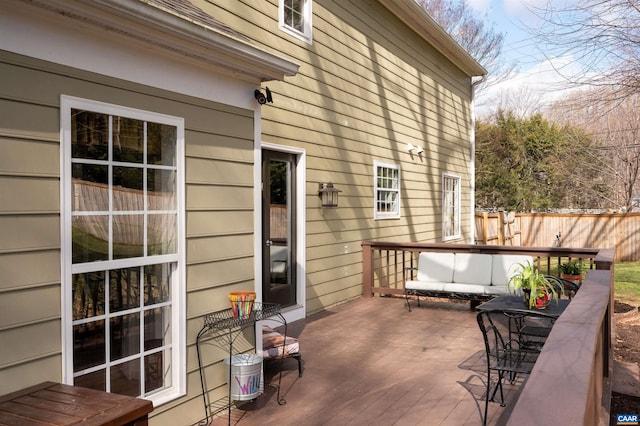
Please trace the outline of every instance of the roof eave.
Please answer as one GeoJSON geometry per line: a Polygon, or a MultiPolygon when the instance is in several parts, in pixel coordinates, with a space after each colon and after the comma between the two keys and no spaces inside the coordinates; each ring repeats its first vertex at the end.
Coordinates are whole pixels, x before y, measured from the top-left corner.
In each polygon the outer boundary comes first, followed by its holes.
{"type": "Polygon", "coordinates": [[[30,0],[31,4],[54,12],[69,18],[96,25],[106,30],[161,49],[173,55],[181,56],[186,59],[203,63],[219,72],[247,81],[256,82],[275,80],[283,80],[285,76],[296,75],[300,65],[289,59],[263,50],[237,37],[212,28],[197,24],[167,11],[149,4],[136,0],[30,0]]]}

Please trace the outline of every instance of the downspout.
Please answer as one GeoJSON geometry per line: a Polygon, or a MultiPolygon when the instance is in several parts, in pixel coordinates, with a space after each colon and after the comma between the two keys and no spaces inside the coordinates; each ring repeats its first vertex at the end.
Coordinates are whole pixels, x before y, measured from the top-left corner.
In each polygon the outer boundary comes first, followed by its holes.
{"type": "Polygon", "coordinates": [[[470,126],[470,150],[471,148],[470,157],[470,168],[469,172],[470,178],[469,186],[470,192],[470,219],[471,239],[470,244],[475,244],[475,91],[476,83],[471,83],[471,92],[470,111],[471,115],[470,126]]]}

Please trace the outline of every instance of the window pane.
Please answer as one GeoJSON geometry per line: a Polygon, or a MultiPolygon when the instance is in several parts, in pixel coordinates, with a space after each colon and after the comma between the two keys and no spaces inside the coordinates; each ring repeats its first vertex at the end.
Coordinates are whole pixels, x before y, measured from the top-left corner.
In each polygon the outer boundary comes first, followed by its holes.
{"type": "Polygon", "coordinates": [[[176,172],[172,170],[157,170],[149,169],[147,177],[148,205],[149,210],[175,210],[177,209],[175,196],[176,192],[176,172]]]}
{"type": "Polygon", "coordinates": [[[177,138],[176,127],[157,123],[147,123],[147,160],[148,164],[157,165],[176,166],[176,142],[177,138]]]}
{"type": "Polygon", "coordinates": [[[73,158],[104,160],[108,159],[108,150],[109,132],[108,115],[97,113],[72,109],[71,112],[71,154],[73,158]]]}
{"type": "Polygon", "coordinates": [[[113,116],[113,160],[122,162],[143,163],[144,131],[143,121],[129,118],[113,116]]]}
{"type": "Polygon", "coordinates": [[[104,297],[105,275],[103,271],[95,272],[72,275],[73,320],[83,319],[100,315],[104,315],[104,297]]]}
{"type": "Polygon", "coordinates": [[[140,306],[140,296],[139,292],[140,274],[140,268],[128,268],[109,271],[110,281],[110,312],[118,312],[124,310],[135,308],[140,306]]]}
{"type": "Polygon", "coordinates": [[[170,300],[170,284],[171,264],[158,264],[156,265],[149,265],[144,268],[145,273],[144,288],[144,305],[147,306],[157,303],[166,302],[170,300]]]}
{"type": "MultiPolygon", "coordinates": [[[[120,186],[125,189],[134,189],[141,191],[144,189],[142,185],[142,169],[137,167],[120,167],[114,166],[113,171],[113,186],[116,187],[120,186]]],[[[133,197],[140,197],[141,194],[138,194],[132,191],[133,197]]],[[[130,208],[128,209],[121,209],[124,210],[140,210],[137,208],[130,208]]],[[[141,200],[137,205],[142,206],[141,200]]],[[[117,208],[116,208],[116,210],[122,210],[117,208]]]]}
{"type": "Polygon", "coordinates": [[[104,260],[108,260],[109,250],[108,237],[109,233],[108,220],[108,216],[102,215],[92,215],[88,216],[72,216],[72,263],[81,263],[104,260]]]}
{"type": "Polygon", "coordinates": [[[303,12],[304,0],[284,0],[284,24],[298,31],[303,32],[304,30],[303,12]]]}
{"type": "Polygon", "coordinates": [[[81,164],[75,162],[72,166],[72,207],[73,211],[106,211],[109,207],[108,190],[108,167],[103,165],[81,164]]]}
{"type": "Polygon", "coordinates": [[[106,391],[106,370],[102,369],[97,371],[79,376],[74,378],[74,385],[80,387],[88,388],[102,391],[106,391]]]}
{"type": "Polygon", "coordinates": [[[171,311],[170,307],[164,307],[162,308],[157,308],[145,311],[144,318],[144,328],[145,332],[144,339],[144,350],[146,351],[163,346],[171,344],[171,311]]]}
{"type": "Polygon", "coordinates": [[[105,363],[105,320],[101,320],[73,326],[74,350],[74,358],[73,362],[74,368],[74,372],[81,371],[88,368],[105,363]]]}
{"type": "Polygon", "coordinates": [[[110,351],[111,359],[115,360],[129,356],[140,352],[140,313],[134,313],[110,318],[110,351]]]}
{"type": "Polygon", "coordinates": [[[110,382],[111,380],[111,392],[123,395],[132,396],[139,396],[141,392],[140,385],[140,362],[139,358],[134,360],[117,365],[111,367],[110,382]]]}
{"type": "Polygon", "coordinates": [[[148,255],[175,254],[177,249],[176,244],[176,214],[150,214],[148,217],[148,255]]]}
{"type": "Polygon", "coordinates": [[[171,370],[170,366],[171,354],[171,350],[166,350],[164,351],[145,356],[144,362],[145,368],[145,392],[150,392],[162,388],[171,387],[171,370]]]}
{"type": "Polygon", "coordinates": [[[122,215],[113,217],[113,259],[140,257],[144,255],[144,219],[143,215],[122,215]]]}

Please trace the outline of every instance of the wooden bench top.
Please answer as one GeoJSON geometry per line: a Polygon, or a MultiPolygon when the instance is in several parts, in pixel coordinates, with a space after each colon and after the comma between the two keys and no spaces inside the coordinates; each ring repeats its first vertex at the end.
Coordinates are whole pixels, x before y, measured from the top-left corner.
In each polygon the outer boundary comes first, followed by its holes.
{"type": "Polygon", "coordinates": [[[104,425],[117,426],[128,425],[143,426],[148,424],[148,415],[153,409],[152,402],[148,400],[51,382],[45,382],[0,397],[0,425],[68,425],[81,422],[85,425],[104,425]]]}

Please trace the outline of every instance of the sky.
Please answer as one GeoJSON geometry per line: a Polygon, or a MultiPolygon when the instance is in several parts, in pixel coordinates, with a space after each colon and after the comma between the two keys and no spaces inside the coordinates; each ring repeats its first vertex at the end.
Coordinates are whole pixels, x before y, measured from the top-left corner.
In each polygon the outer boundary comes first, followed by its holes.
{"type": "Polygon", "coordinates": [[[486,24],[505,35],[505,39],[502,52],[506,63],[512,63],[516,66],[514,76],[508,80],[488,88],[477,96],[476,103],[476,114],[481,116],[491,112],[495,107],[496,99],[508,97],[522,99],[524,94],[534,99],[538,99],[544,104],[562,96],[563,92],[557,88],[562,84],[563,79],[554,69],[559,68],[574,67],[578,66],[572,58],[566,57],[547,57],[527,32],[526,27],[539,27],[541,23],[534,10],[546,7],[547,0],[467,0],[469,5],[485,18],[486,24]]]}

